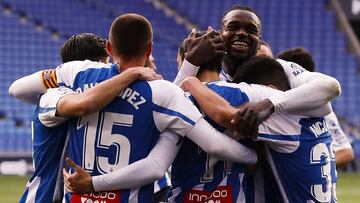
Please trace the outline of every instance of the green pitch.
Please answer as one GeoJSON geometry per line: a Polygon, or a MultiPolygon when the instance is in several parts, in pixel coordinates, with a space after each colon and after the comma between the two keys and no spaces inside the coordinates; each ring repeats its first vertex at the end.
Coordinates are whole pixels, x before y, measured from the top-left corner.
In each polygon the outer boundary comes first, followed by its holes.
{"type": "MultiPolygon", "coordinates": [[[[356,203],[360,202],[360,173],[339,173],[338,176],[337,193],[339,203],[356,203]]],[[[19,199],[24,190],[28,178],[27,176],[23,177],[17,176],[0,176],[0,203],[16,203],[19,199]]]]}

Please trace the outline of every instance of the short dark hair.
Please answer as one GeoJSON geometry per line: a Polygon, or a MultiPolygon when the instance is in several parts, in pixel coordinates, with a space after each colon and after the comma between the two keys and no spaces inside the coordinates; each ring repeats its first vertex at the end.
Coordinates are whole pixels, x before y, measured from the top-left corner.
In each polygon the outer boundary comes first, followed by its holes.
{"type": "MultiPolygon", "coordinates": [[[[200,74],[205,70],[215,71],[215,70],[220,73],[221,69],[223,56],[221,55],[219,56],[217,56],[211,60],[206,63],[200,65],[200,66],[199,70],[197,74],[199,75],[200,74]]],[[[184,39],[184,41],[180,43],[178,51],[178,55],[179,54],[182,61],[184,60],[185,56],[186,49],[185,47],[185,43],[184,43],[186,39],[184,39]]],[[[207,32],[205,31],[197,31],[195,37],[196,38],[204,36],[207,32]]]]}
{"type": "Polygon", "coordinates": [[[293,62],[298,64],[307,70],[311,72],[315,71],[315,62],[310,52],[304,48],[300,47],[294,47],[296,48],[291,48],[282,52],[278,54],[277,58],[293,62]]]}
{"type": "MultiPolygon", "coordinates": [[[[224,17],[230,12],[234,10],[239,10],[248,11],[254,13],[256,15],[260,22],[259,28],[260,32],[262,28],[262,19],[261,17],[255,9],[251,7],[247,6],[240,5],[236,4],[237,5],[234,5],[223,14],[222,20],[223,22],[224,17]]],[[[222,22],[221,23],[222,25],[222,22]]]]}
{"type": "Polygon", "coordinates": [[[286,75],[283,68],[281,64],[274,59],[269,57],[263,56],[256,56],[251,58],[251,59],[244,63],[238,68],[233,81],[234,83],[245,82],[251,84],[273,85],[282,90],[288,90],[289,86],[286,75]]]}
{"type": "Polygon", "coordinates": [[[112,44],[114,50],[117,54],[132,58],[133,57],[137,57],[145,54],[147,45],[152,42],[152,27],[150,22],[144,17],[140,15],[136,14],[125,14],[116,18],[113,22],[110,29],[110,41],[112,44]]]}
{"type": "Polygon", "coordinates": [[[106,58],[108,55],[105,48],[106,40],[92,33],[84,33],[78,34],[72,36],[67,40],[63,44],[60,51],[61,58],[63,63],[76,60],[86,60],[86,59],[94,61],[98,61],[106,58]]]}

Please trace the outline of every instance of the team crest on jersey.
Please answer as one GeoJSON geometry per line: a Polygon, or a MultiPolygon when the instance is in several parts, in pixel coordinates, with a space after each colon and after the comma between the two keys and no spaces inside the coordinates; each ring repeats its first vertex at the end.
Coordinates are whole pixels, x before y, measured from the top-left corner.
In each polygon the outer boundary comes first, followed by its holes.
{"type": "Polygon", "coordinates": [[[291,65],[290,65],[293,70],[293,72],[291,72],[295,75],[293,76],[297,76],[305,71],[304,68],[299,65],[295,63],[291,63],[291,65]]]}
{"type": "Polygon", "coordinates": [[[87,194],[72,194],[71,199],[71,203],[120,203],[120,191],[113,191],[109,192],[99,192],[87,194]]]}
{"type": "Polygon", "coordinates": [[[219,186],[214,189],[216,190],[210,191],[192,190],[188,192],[185,194],[184,203],[231,203],[233,202],[232,191],[232,190],[231,186],[219,186]]]}

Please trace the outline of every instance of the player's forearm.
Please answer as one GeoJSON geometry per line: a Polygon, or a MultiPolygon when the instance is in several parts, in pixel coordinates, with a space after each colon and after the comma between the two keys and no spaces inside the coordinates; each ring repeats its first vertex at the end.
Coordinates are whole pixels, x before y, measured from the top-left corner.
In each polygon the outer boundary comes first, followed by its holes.
{"type": "Polygon", "coordinates": [[[210,118],[215,122],[220,125],[224,127],[229,129],[233,129],[235,127],[230,123],[236,113],[237,109],[231,106],[227,101],[204,85],[197,79],[192,78],[187,81],[186,79],[182,85],[186,89],[184,90],[189,91],[199,105],[202,111],[210,118]]]}
{"type": "Polygon", "coordinates": [[[212,156],[225,161],[238,162],[248,164],[254,164],[257,160],[257,156],[255,152],[249,148],[241,144],[237,141],[227,136],[222,134],[215,129],[208,123],[203,119],[200,119],[186,136],[200,147],[207,153],[212,156]]]}
{"type": "MultiPolygon", "coordinates": [[[[133,163],[116,171],[104,175],[92,177],[92,181],[93,185],[95,191],[102,191],[117,190],[133,188],[139,187],[153,182],[161,178],[174,160],[179,149],[179,147],[170,139],[161,135],[158,141],[154,147],[146,158],[133,163]]],[[[162,134],[170,133],[166,131],[162,134]]]]}
{"type": "Polygon", "coordinates": [[[354,160],[354,153],[352,149],[353,148],[349,148],[345,149],[339,150],[335,152],[335,161],[336,167],[342,167],[348,164],[352,161],[354,160]]]}
{"type": "Polygon", "coordinates": [[[104,107],[112,101],[125,88],[139,77],[139,74],[136,69],[128,69],[122,73],[108,80],[104,81],[100,83],[94,87],[82,93],[66,96],[60,100],[57,106],[57,115],[63,117],[82,116],[90,114],[99,110],[104,107]]]}
{"type": "Polygon", "coordinates": [[[12,83],[8,90],[9,94],[19,99],[28,103],[35,104],[37,103],[37,100],[40,95],[40,94],[45,93],[47,89],[44,85],[41,78],[42,78],[42,71],[38,71],[38,72],[32,74],[21,78],[17,80],[12,83]]]}
{"type": "Polygon", "coordinates": [[[177,85],[180,85],[186,77],[192,76],[196,76],[197,73],[199,69],[199,66],[195,66],[189,62],[185,59],[184,60],[175,79],[173,83],[177,85]]]}
{"type": "Polygon", "coordinates": [[[331,108],[328,103],[329,102],[340,94],[341,91],[339,83],[333,78],[329,77],[330,78],[319,78],[315,80],[311,80],[303,85],[280,94],[275,95],[269,98],[274,105],[275,111],[280,112],[286,112],[290,113],[310,116],[314,116],[314,109],[321,107],[325,107],[321,109],[323,117],[331,112],[331,108]]]}

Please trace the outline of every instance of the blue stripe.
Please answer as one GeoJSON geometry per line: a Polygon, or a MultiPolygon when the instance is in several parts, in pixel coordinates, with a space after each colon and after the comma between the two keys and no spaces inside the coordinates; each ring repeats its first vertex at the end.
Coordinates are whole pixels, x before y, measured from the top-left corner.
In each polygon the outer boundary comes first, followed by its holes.
{"type": "Polygon", "coordinates": [[[160,113],[166,114],[171,116],[175,116],[180,118],[191,125],[195,125],[195,122],[181,113],[170,109],[168,109],[164,107],[154,104],[153,103],[154,108],[154,111],[156,111],[160,113]]]}
{"type": "Polygon", "coordinates": [[[299,141],[300,139],[299,135],[278,135],[262,134],[258,134],[258,138],[259,137],[267,139],[279,140],[288,141],[299,141]]]}
{"type": "Polygon", "coordinates": [[[51,111],[56,110],[56,107],[48,108],[37,107],[39,108],[38,111],[39,115],[41,113],[46,113],[51,111]]]}

